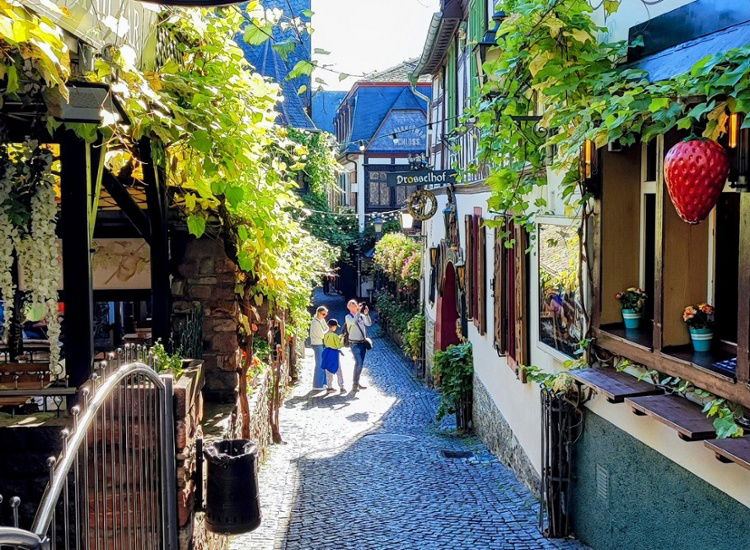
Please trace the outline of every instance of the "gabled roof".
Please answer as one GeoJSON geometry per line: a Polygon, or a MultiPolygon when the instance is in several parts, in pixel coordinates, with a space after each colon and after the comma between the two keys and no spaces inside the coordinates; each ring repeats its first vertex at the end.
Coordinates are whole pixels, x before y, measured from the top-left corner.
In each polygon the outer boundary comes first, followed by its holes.
{"type": "MultiPolygon", "coordinates": [[[[402,82],[406,83],[410,81],[410,77],[416,66],[418,59],[414,58],[405,61],[397,65],[384,70],[367,75],[357,82],[402,82]]],[[[421,78],[419,82],[428,82],[432,79],[428,78],[421,78]]]]}
{"type": "Polygon", "coordinates": [[[287,64],[272,47],[272,41],[268,40],[263,45],[252,47],[242,43],[242,47],[249,62],[262,74],[272,79],[280,85],[282,90],[283,100],[278,106],[280,114],[281,123],[287,126],[303,129],[315,129],[315,125],[306,112],[297,92],[298,88],[296,82],[287,80],[286,76],[290,69],[287,64]]]}
{"type": "Polygon", "coordinates": [[[338,91],[318,90],[313,93],[312,98],[312,119],[317,128],[335,135],[334,121],[338,107],[341,102],[347,94],[347,91],[338,91]]]}

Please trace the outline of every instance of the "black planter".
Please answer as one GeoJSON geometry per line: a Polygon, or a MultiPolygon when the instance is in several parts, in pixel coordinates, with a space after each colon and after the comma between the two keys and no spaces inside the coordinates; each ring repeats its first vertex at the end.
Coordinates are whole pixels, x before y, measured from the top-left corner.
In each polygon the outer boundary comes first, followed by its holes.
{"type": "Polygon", "coordinates": [[[261,514],[258,490],[257,467],[257,446],[251,440],[222,440],[209,443],[204,451],[207,464],[206,525],[209,531],[222,534],[237,534],[252,531],[261,524],[261,514]]]}

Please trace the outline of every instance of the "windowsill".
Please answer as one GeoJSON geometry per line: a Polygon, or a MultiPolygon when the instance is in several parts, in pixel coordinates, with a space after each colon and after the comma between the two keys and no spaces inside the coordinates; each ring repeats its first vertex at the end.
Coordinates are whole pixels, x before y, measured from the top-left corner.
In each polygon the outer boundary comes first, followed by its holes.
{"type": "Polygon", "coordinates": [[[605,332],[612,336],[624,341],[635,344],[650,351],[653,350],[653,338],[652,321],[646,320],[638,329],[626,329],[623,323],[615,323],[602,326],[600,330],[605,332]]]}
{"type": "Polygon", "coordinates": [[[717,344],[709,352],[695,352],[690,344],[687,345],[667,347],[662,350],[662,355],[672,359],[678,360],[688,365],[711,373],[722,377],[734,382],[736,379],[736,361],[733,368],[719,365],[716,365],[720,362],[730,360],[736,358],[736,350],[730,347],[726,347],[717,344]]]}

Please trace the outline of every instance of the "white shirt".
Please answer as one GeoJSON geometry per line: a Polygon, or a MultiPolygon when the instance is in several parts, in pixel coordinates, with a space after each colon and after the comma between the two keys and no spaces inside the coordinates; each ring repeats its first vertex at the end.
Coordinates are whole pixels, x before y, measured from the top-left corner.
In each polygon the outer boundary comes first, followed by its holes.
{"type": "Polygon", "coordinates": [[[367,336],[367,327],[371,326],[372,324],[369,314],[366,315],[360,312],[353,316],[351,314],[347,314],[345,320],[350,341],[355,342],[359,342],[364,341],[367,336]]]}
{"type": "Polygon", "coordinates": [[[318,318],[317,315],[313,317],[310,328],[310,333],[309,333],[311,345],[323,345],[323,338],[324,334],[328,331],[328,326],[326,320],[318,318]]]}

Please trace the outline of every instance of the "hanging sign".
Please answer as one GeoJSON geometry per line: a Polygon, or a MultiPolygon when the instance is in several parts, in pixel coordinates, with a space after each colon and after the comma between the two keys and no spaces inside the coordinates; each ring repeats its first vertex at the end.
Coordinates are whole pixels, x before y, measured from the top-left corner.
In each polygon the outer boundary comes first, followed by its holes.
{"type": "Polygon", "coordinates": [[[387,175],[387,184],[392,187],[414,185],[436,185],[441,186],[455,183],[456,179],[456,170],[426,170],[413,170],[401,172],[389,172],[387,175]]]}

